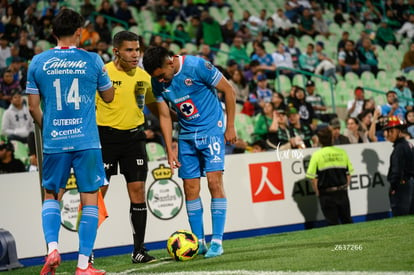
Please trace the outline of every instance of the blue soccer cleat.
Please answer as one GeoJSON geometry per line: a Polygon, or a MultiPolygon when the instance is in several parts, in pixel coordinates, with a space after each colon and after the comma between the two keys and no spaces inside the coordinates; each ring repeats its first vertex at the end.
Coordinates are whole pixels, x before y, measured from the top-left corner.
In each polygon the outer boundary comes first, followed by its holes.
{"type": "Polygon", "coordinates": [[[211,245],[209,249],[205,255],[204,257],[206,258],[210,258],[215,257],[222,255],[224,251],[222,245],[215,242],[211,242],[211,245]]]}
{"type": "Polygon", "coordinates": [[[198,255],[202,255],[206,254],[207,250],[207,246],[206,245],[205,240],[201,240],[203,241],[199,241],[199,246],[198,255]]]}

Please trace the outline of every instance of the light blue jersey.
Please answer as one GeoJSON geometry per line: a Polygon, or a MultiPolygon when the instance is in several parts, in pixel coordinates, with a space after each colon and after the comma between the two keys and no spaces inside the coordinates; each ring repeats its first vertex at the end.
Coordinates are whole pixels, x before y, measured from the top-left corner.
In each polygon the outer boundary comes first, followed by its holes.
{"type": "Polygon", "coordinates": [[[224,115],[222,107],[216,91],[215,87],[222,78],[222,73],[208,61],[198,57],[188,55],[178,57],[181,65],[180,69],[175,75],[173,79],[170,83],[160,83],[157,79],[152,79],[153,92],[157,99],[157,101],[161,101],[165,100],[171,102],[178,115],[180,127],[179,139],[196,139],[200,137],[207,136],[223,135],[225,130],[224,115]]]}
{"type": "Polygon", "coordinates": [[[96,90],[103,91],[109,89],[112,84],[104,68],[103,61],[97,54],[73,47],[67,48],[56,47],[35,56],[29,67],[26,92],[30,94],[40,94],[42,102],[43,118],[43,151],[48,154],[101,148],[96,122],[95,107],[95,100],[96,90]]]}

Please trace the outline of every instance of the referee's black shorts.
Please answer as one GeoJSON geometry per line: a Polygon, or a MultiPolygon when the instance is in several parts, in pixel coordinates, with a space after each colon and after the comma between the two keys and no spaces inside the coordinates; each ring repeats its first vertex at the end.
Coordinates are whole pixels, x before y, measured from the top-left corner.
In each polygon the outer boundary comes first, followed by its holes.
{"type": "Polygon", "coordinates": [[[126,182],[145,181],[147,176],[148,167],[148,163],[146,149],[146,136],[142,126],[129,130],[120,130],[105,126],[98,126],[102,150],[103,161],[105,166],[105,171],[108,182],[112,175],[118,174],[117,168],[119,163],[120,173],[124,175],[126,182]]]}

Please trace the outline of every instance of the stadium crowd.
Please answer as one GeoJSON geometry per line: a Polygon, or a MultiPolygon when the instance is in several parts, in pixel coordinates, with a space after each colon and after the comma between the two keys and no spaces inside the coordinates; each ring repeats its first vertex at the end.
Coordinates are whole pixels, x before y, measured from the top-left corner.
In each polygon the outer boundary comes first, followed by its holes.
{"type": "MultiPolygon", "coordinates": [[[[315,130],[329,125],[333,130],[336,144],[385,141],[382,127],[388,116],[397,115],[407,123],[407,137],[414,137],[413,81],[411,72],[414,68],[414,1],[393,0],[339,1],[303,0],[275,1],[274,9],[261,8],[240,10],[242,1],[210,0],[160,0],[134,1],[130,0],[98,1],[85,0],[70,8],[78,9],[86,20],[79,46],[89,51],[96,51],[106,63],[112,60],[111,44],[113,35],[119,29],[136,30],[142,39],[142,45],[160,45],[166,47],[174,54],[191,54],[201,56],[216,65],[230,81],[235,88],[238,108],[236,123],[239,139],[235,145],[228,147],[227,153],[252,152],[268,150],[318,146],[315,130]],[[343,100],[335,94],[337,106],[344,106],[344,112],[335,112],[327,94],[331,91],[324,83],[333,83],[335,90],[347,95],[343,100]],[[153,21],[144,23],[153,26],[149,37],[141,19],[137,15],[149,13],[153,21]],[[362,85],[361,78],[371,73],[374,80],[385,85],[362,85]],[[398,66],[381,63],[381,55],[397,57],[398,66]],[[356,76],[354,84],[341,86],[348,76],[356,76]],[[369,87],[378,88],[379,92],[366,96],[369,87]],[[276,85],[283,79],[289,80],[286,86],[276,85]]],[[[28,64],[34,55],[57,44],[51,30],[51,20],[60,9],[69,7],[67,1],[27,1],[13,0],[0,2],[0,127],[3,142],[13,141],[16,158],[22,159],[27,168],[36,166],[33,131],[24,96],[28,64]]],[[[147,135],[149,142],[163,144],[157,119],[148,112],[147,135]]]]}

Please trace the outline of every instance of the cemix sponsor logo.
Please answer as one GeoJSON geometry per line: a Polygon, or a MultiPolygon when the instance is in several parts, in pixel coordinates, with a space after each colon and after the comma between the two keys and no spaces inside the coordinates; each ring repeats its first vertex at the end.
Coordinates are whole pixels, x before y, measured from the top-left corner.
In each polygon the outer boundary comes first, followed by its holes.
{"type": "Polygon", "coordinates": [[[253,203],[270,201],[283,200],[284,198],[284,191],[282,170],[281,166],[281,162],[270,162],[266,163],[258,163],[249,165],[250,180],[251,187],[252,201],[253,203]]]}
{"type": "Polygon", "coordinates": [[[77,128],[75,128],[66,130],[62,130],[58,131],[54,130],[51,132],[51,135],[53,138],[60,137],[75,135],[78,135],[82,133],[81,129],[83,128],[81,127],[77,128]]]}

